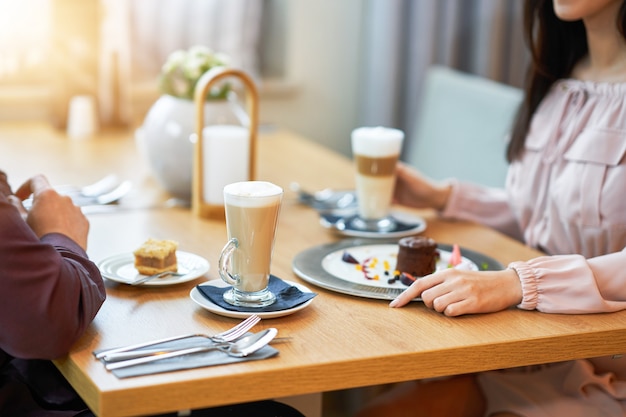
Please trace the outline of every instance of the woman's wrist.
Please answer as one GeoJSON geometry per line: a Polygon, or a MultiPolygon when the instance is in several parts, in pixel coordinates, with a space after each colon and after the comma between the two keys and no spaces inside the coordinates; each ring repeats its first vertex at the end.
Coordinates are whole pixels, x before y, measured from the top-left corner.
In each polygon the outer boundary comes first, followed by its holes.
{"type": "Polygon", "coordinates": [[[522,297],[520,302],[517,306],[519,309],[532,310],[536,309],[538,302],[538,295],[537,280],[531,267],[525,262],[517,261],[509,264],[506,270],[512,270],[517,274],[520,284],[522,297]]]}
{"type": "Polygon", "coordinates": [[[511,305],[518,305],[522,303],[523,297],[523,289],[522,285],[521,280],[517,271],[514,267],[509,266],[508,268],[504,270],[504,273],[508,274],[510,284],[511,292],[511,298],[512,300],[511,305]]]}
{"type": "Polygon", "coordinates": [[[436,187],[434,193],[433,206],[437,211],[442,211],[446,208],[452,189],[452,183],[447,182],[436,187]]]}

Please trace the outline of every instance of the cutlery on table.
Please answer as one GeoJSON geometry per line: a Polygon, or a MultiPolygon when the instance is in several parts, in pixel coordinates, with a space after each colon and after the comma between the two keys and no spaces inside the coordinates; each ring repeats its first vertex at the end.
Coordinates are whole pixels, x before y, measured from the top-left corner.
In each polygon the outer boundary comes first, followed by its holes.
{"type": "Polygon", "coordinates": [[[104,205],[114,203],[126,195],[132,187],[132,181],[126,180],[116,186],[112,189],[103,194],[95,196],[89,196],[77,195],[71,196],[72,200],[77,206],[100,205],[104,205]]]}
{"type": "Polygon", "coordinates": [[[300,202],[313,208],[319,211],[327,212],[328,211],[338,211],[355,209],[357,204],[356,195],[354,191],[335,191],[328,188],[315,192],[306,191],[297,182],[292,182],[290,185],[291,190],[297,193],[300,202]]]}
{"type": "Polygon", "coordinates": [[[58,192],[65,195],[80,195],[86,197],[96,197],[110,191],[118,185],[119,183],[117,176],[113,174],[110,174],[93,183],[80,187],[72,185],[65,185],[55,186],[54,189],[58,192]]]}
{"type": "MultiPolygon", "coordinates": [[[[132,187],[132,182],[128,180],[122,182],[112,187],[108,187],[108,179],[105,187],[100,185],[96,187],[87,189],[88,194],[84,194],[84,192],[78,189],[72,192],[67,186],[55,187],[56,190],[61,194],[69,196],[71,198],[75,205],[83,207],[94,205],[105,205],[113,203],[117,201],[126,195],[132,187]]],[[[22,202],[23,206],[28,210],[32,205],[32,196],[22,202]]],[[[96,185],[100,182],[98,182],[86,187],[91,187],[96,185]]]]}
{"type": "Polygon", "coordinates": [[[277,335],[277,328],[269,328],[260,332],[246,336],[233,343],[218,343],[213,345],[201,347],[197,347],[165,353],[158,353],[151,356],[138,358],[117,362],[105,363],[106,370],[113,370],[175,357],[214,350],[221,350],[230,356],[241,358],[246,357],[264,347],[277,335]]]}
{"type": "Polygon", "coordinates": [[[128,180],[125,180],[112,190],[104,194],[102,194],[96,197],[96,203],[103,205],[112,203],[117,201],[123,197],[129,192],[132,187],[132,182],[128,180]]]}
{"type": "MultiPolygon", "coordinates": [[[[215,343],[208,340],[203,340],[198,342],[192,343],[184,347],[170,347],[159,349],[155,348],[151,349],[142,349],[125,352],[111,353],[104,356],[102,360],[106,362],[118,362],[138,358],[152,356],[186,349],[204,347],[215,346],[215,343]]],[[[284,343],[289,341],[292,339],[289,335],[284,337],[276,337],[271,340],[271,344],[284,343]]],[[[218,344],[225,345],[232,344],[236,342],[221,342],[218,344]]]]}
{"type": "Polygon", "coordinates": [[[169,276],[183,276],[187,274],[183,273],[170,271],[163,271],[165,272],[161,272],[151,275],[145,276],[137,280],[130,283],[131,287],[132,286],[140,285],[152,280],[169,276]]]}
{"type": "Polygon", "coordinates": [[[120,352],[125,352],[143,348],[163,343],[194,337],[204,337],[216,343],[223,343],[235,340],[247,333],[252,327],[258,323],[261,319],[258,315],[253,314],[237,325],[223,332],[211,336],[203,334],[191,334],[173,337],[142,343],[116,348],[104,350],[94,354],[97,359],[101,359],[108,354],[120,352]]]}

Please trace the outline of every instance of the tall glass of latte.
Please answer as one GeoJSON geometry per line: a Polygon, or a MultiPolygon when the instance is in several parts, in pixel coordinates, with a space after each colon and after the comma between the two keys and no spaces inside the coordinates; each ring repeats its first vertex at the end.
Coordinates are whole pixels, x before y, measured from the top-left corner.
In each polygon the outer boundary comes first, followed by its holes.
{"type": "Polygon", "coordinates": [[[358,211],[361,222],[361,228],[380,228],[376,225],[388,217],[393,194],[395,178],[395,167],[400,154],[404,137],[404,133],[400,130],[383,127],[363,127],[353,130],[351,137],[352,150],[356,171],[356,186],[358,205],[358,211]]]}
{"type": "Polygon", "coordinates": [[[283,193],[282,188],[272,183],[261,181],[245,181],[230,184],[224,187],[224,199],[227,231],[229,240],[223,249],[218,263],[220,277],[233,287],[224,293],[224,300],[233,305],[249,307],[261,307],[272,304],[277,298],[268,288],[270,270],[275,234],[283,193]]]}

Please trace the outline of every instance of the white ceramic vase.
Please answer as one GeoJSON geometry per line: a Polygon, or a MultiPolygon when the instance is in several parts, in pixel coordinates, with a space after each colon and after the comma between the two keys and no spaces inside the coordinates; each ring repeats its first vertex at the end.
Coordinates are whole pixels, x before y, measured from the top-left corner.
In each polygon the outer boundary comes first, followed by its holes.
{"type": "MultiPolygon", "coordinates": [[[[143,125],[136,131],[136,139],[140,152],[145,158],[152,173],[161,186],[173,196],[188,201],[191,197],[193,162],[193,143],[190,136],[195,133],[195,125],[196,115],[194,101],[167,95],[162,95],[152,106],[146,115],[143,125]]],[[[206,102],[204,112],[204,126],[216,124],[226,124],[243,125],[242,121],[238,117],[244,109],[239,108],[234,99],[215,99],[206,102]]]]}

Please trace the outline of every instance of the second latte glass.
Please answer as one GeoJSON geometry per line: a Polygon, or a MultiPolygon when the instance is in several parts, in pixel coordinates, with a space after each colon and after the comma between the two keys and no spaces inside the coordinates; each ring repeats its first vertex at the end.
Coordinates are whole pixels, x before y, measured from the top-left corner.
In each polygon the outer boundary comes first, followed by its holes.
{"type": "Polygon", "coordinates": [[[389,212],[392,200],[395,180],[395,167],[400,155],[404,134],[401,130],[377,126],[379,127],[363,127],[355,129],[352,133],[351,138],[352,149],[355,166],[357,199],[359,216],[352,222],[354,227],[359,229],[381,231],[390,230],[394,225],[393,220],[389,218],[389,212]]]}

